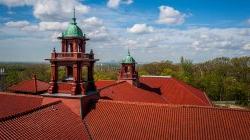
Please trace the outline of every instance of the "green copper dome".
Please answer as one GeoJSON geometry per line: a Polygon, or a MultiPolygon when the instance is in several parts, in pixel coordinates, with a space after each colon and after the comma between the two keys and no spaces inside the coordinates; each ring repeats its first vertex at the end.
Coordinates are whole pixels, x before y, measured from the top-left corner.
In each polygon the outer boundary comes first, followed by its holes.
{"type": "Polygon", "coordinates": [[[72,19],[72,23],[71,21],[69,25],[66,30],[66,32],[65,30],[62,34],[63,37],[82,37],[83,35],[82,31],[77,25],[75,15],[75,10],[74,13],[74,17],[72,19]]]}
{"type": "Polygon", "coordinates": [[[122,63],[128,64],[132,64],[136,63],[136,62],[132,56],[131,56],[129,51],[128,50],[128,54],[122,61],[122,63]]]}

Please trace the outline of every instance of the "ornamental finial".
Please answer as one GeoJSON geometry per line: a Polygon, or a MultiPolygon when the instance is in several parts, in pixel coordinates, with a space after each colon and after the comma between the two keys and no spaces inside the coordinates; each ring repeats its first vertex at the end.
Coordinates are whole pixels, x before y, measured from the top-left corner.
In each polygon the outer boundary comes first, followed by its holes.
{"type": "Polygon", "coordinates": [[[72,18],[75,18],[75,6],[73,9],[74,13],[74,17],[72,18]]]}
{"type": "Polygon", "coordinates": [[[130,57],[130,51],[128,47],[128,54],[130,57]]]}
{"type": "Polygon", "coordinates": [[[73,16],[72,21],[73,19],[73,24],[77,24],[76,23],[75,10],[75,6],[73,9],[73,16]]]}

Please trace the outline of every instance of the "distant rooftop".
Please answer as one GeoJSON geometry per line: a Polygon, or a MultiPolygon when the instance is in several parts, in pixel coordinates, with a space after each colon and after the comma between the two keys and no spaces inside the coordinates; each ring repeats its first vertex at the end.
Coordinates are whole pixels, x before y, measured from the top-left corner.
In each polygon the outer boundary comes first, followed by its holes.
{"type": "Polygon", "coordinates": [[[204,92],[189,85],[170,76],[145,76],[140,76],[140,87],[133,86],[126,82],[118,82],[110,80],[111,81],[96,81],[96,85],[100,93],[101,98],[104,99],[120,101],[141,102],[152,103],[173,104],[188,105],[211,106],[213,106],[211,102],[207,96],[204,92]]]}

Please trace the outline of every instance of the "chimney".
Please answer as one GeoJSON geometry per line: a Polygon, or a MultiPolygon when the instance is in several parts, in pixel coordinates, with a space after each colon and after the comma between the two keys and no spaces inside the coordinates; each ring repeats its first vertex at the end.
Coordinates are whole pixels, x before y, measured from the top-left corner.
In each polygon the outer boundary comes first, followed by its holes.
{"type": "Polygon", "coordinates": [[[34,81],[35,90],[35,94],[37,94],[37,77],[35,73],[34,75],[33,73],[32,78],[34,81]]]}

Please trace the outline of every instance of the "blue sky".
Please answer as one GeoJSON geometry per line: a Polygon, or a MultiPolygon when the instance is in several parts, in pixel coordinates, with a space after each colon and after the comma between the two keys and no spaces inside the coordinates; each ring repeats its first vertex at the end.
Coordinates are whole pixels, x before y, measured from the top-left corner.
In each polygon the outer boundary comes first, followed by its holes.
{"type": "Polygon", "coordinates": [[[177,62],[181,56],[191,59],[195,62],[199,62],[223,56],[230,57],[249,56],[250,52],[250,0],[221,0],[217,1],[207,0],[112,0],[59,0],[55,1],[47,0],[0,0],[0,61],[11,62],[15,61],[28,62],[44,62],[44,59],[50,56],[49,54],[54,46],[58,51],[60,48],[60,43],[55,39],[65,30],[72,15],[72,9],[76,6],[77,20],[78,24],[91,40],[87,44],[87,50],[93,49],[97,57],[102,62],[119,61],[126,55],[128,47],[131,51],[131,53],[138,62],[148,62],[166,60],[177,62]]]}

